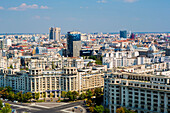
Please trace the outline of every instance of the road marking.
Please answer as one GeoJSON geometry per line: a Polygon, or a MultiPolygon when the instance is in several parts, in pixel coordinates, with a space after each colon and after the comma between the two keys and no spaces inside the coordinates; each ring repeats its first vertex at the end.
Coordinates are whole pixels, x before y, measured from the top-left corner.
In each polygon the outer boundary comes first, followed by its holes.
{"type": "Polygon", "coordinates": [[[83,113],[85,113],[85,109],[80,106],[76,106],[68,108],[67,108],[63,110],[60,111],[71,113],[75,113],[76,112],[71,112],[74,107],[77,107],[83,109],[83,113]],[[71,111],[68,111],[69,108],[71,111]]]}
{"type": "Polygon", "coordinates": [[[10,104],[11,106],[15,106],[21,108],[23,108],[35,110],[41,110],[39,109],[26,106],[23,106],[14,104],[10,104]]]}
{"type": "Polygon", "coordinates": [[[29,105],[32,106],[39,107],[48,109],[52,107],[43,106],[35,104],[36,105],[29,105]]]}

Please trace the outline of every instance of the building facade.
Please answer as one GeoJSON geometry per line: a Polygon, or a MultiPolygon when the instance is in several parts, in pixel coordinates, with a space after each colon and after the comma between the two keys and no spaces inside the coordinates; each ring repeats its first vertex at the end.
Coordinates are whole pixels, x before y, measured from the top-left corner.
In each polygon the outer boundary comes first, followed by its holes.
{"type": "Polygon", "coordinates": [[[106,73],[104,84],[105,82],[104,91],[104,102],[105,106],[108,106],[110,110],[110,113],[116,113],[116,109],[120,107],[125,107],[132,110],[136,111],[139,113],[169,113],[170,111],[170,77],[168,76],[161,76],[142,74],[122,73],[108,73],[107,75],[106,73]]]}
{"type": "Polygon", "coordinates": [[[68,56],[72,57],[76,57],[80,56],[81,44],[81,33],[79,32],[68,32],[67,35],[67,42],[68,56]]]}
{"type": "Polygon", "coordinates": [[[50,29],[49,27],[49,40],[60,41],[61,29],[62,28],[55,28],[51,27],[50,29]]]}

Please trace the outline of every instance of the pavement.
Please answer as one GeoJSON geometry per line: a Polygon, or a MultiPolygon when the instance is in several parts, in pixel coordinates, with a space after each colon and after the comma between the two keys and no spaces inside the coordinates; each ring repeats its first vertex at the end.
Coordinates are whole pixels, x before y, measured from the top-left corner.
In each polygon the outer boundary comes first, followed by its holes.
{"type": "Polygon", "coordinates": [[[49,102],[33,103],[16,103],[8,101],[3,103],[9,103],[11,106],[11,108],[16,110],[17,112],[18,113],[66,113],[70,112],[68,113],[73,113],[72,110],[74,109],[74,113],[86,113],[86,110],[83,106],[82,108],[83,102],[84,101],[74,102],[66,102],[68,103],[62,102],[59,103],[55,102],[49,102]],[[77,107],[77,109],[76,109],[73,107],[77,107]]]}

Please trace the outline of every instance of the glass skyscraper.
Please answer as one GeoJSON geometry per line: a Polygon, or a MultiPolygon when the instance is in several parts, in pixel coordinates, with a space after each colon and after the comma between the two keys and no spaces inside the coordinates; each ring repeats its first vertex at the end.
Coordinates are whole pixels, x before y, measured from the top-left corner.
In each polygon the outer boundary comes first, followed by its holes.
{"type": "Polygon", "coordinates": [[[71,57],[78,57],[80,55],[81,43],[81,33],[79,32],[68,32],[67,35],[67,44],[68,56],[71,57]]]}
{"type": "Polygon", "coordinates": [[[120,38],[127,38],[127,31],[125,29],[124,31],[120,31],[120,38]]]}

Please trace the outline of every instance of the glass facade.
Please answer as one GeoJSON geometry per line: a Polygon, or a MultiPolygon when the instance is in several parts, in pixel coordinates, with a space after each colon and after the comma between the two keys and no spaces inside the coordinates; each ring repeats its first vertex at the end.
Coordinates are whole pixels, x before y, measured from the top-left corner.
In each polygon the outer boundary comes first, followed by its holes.
{"type": "Polygon", "coordinates": [[[69,53],[68,54],[71,58],[73,55],[73,41],[81,41],[81,34],[78,32],[73,32],[75,33],[71,32],[68,32],[67,37],[67,48],[69,53]]]}
{"type": "Polygon", "coordinates": [[[124,31],[120,31],[120,38],[127,38],[127,31],[126,30],[124,31]]]}

